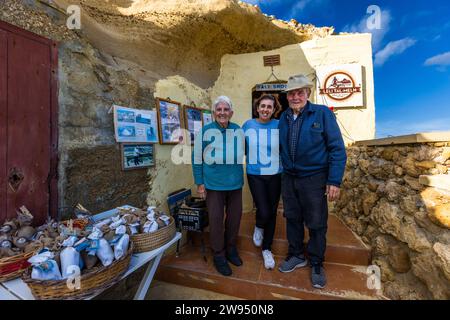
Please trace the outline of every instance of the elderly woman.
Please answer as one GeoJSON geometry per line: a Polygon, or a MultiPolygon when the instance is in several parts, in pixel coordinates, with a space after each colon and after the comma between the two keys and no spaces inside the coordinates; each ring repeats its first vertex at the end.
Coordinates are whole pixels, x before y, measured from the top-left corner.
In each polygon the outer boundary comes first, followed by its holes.
{"type": "Polygon", "coordinates": [[[272,269],[276,266],[271,249],[275,231],[277,210],[280,198],[281,188],[281,173],[282,169],[280,165],[279,150],[278,120],[273,119],[274,114],[280,109],[274,96],[269,94],[263,94],[255,103],[255,107],[258,117],[244,122],[243,129],[246,134],[246,152],[247,158],[246,165],[247,177],[249,186],[256,208],[256,221],[253,239],[255,246],[262,247],[262,253],[265,269],[272,269]]]}
{"type": "Polygon", "coordinates": [[[237,124],[230,122],[233,112],[232,103],[227,96],[219,96],[213,105],[213,114],[216,121],[204,126],[195,139],[193,157],[193,174],[198,193],[202,198],[206,198],[209,216],[210,243],[214,254],[214,264],[218,272],[226,276],[232,275],[232,271],[227,261],[237,266],[243,265],[237,251],[236,244],[242,214],[243,156],[244,137],[243,132],[237,124]],[[226,214],[224,223],[224,210],[226,214]]]}

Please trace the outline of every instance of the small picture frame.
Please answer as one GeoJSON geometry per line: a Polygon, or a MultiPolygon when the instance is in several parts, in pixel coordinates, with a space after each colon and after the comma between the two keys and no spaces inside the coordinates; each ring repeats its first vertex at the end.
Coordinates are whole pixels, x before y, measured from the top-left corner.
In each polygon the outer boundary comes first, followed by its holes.
{"type": "Polygon", "coordinates": [[[203,126],[213,122],[214,121],[213,119],[212,112],[210,110],[202,109],[202,116],[203,126]]]}
{"type": "Polygon", "coordinates": [[[184,106],[184,111],[185,127],[188,132],[189,132],[190,138],[186,140],[191,141],[191,145],[193,145],[196,134],[200,131],[203,126],[203,110],[199,108],[191,106],[185,105],[184,106]]]}
{"type": "Polygon", "coordinates": [[[165,99],[156,98],[156,106],[158,118],[159,136],[160,144],[178,144],[184,140],[182,128],[182,121],[181,104],[177,102],[165,99]]]}
{"type": "Polygon", "coordinates": [[[155,144],[143,143],[121,143],[121,158],[122,170],[129,170],[147,168],[155,166],[155,144]]]}

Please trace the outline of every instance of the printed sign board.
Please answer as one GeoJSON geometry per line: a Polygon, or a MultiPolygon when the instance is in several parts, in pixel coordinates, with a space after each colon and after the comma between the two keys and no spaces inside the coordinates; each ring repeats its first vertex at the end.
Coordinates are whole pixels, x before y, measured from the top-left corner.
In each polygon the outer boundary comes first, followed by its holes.
{"type": "Polygon", "coordinates": [[[359,64],[346,64],[344,65],[340,65],[320,66],[316,68],[317,82],[317,88],[316,92],[317,96],[317,102],[332,107],[363,107],[364,105],[362,82],[362,66],[359,64]]]}

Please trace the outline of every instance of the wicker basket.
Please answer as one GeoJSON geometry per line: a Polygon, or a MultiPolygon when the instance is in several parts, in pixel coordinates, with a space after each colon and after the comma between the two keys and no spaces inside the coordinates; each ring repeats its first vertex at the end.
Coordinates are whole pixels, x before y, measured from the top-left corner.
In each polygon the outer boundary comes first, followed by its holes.
{"type": "Polygon", "coordinates": [[[81,279],[80,283],[81,287],[79,290],[71,290],[67,285],[67,280],[37,280],[31,279],[31,271],[29,270],[23,274],[22,279],[30,288],[34,297],[38,300],[77,300],[86,298],[90,296],[99,294],[120,281],[120,276],[125,273],[128,268],[132,256],[133,248],[133,243],[131,240],[127,254],[118,260],[113,261],[113,263],[107,267],[101,266],[94,268],[81,275],[81,279]]]}
{"type": "Polygon", "coordinates": [[[154,232],[150,233],[143,233],[130,236],[132,240],[134,244],[134,253],[139,253],[153,250],[160,247],[170,241],[175,235],[176,231],[175,222],[173,218],[174,217],[170,217],[170,221],[168,225],[154,232]]]}
{"type": "Polygon", "coordinates": [[[11,257],[7,257],[0,259],[0,282],[8,281],[21,276],[22,274],[30,265],[27,260],[36,253],[32,250],[31,252],[19,254],[11,257]]]}

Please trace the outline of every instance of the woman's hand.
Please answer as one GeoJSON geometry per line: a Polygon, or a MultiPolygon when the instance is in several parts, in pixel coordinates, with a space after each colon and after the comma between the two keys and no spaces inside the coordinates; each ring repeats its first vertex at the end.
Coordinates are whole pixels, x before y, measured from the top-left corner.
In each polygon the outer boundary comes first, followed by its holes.
{"type": "Polygon", "coordinates": [[[206,192],[207,194],[205,186],[202,184],[203,185],[198,185],[197,188],[197,193],[199,194],[200,198],[205,199],[206,199],[206,192]]]}

